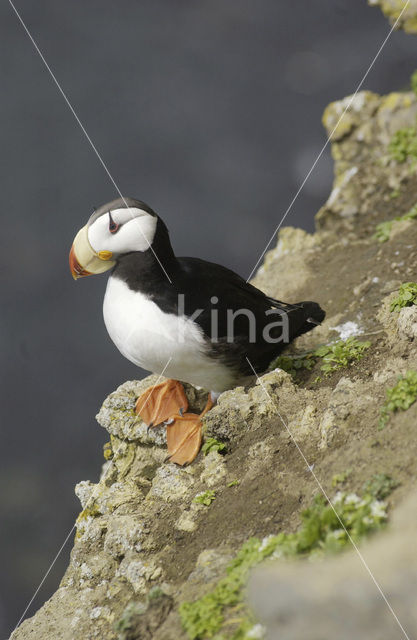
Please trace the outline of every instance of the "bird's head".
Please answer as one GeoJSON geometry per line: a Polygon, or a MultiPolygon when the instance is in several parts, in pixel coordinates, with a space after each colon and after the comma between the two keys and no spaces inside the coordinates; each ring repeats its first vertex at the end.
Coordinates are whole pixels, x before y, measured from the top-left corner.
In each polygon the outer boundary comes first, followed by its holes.
{"type": "Polygon", "coordinates": [[[118,258],[124,254],[138,251],[143,252],[149,250],[154,240],[158,222],[158,217],[154,211],[141,201],[130,198],[120,198],[102,206],[93,213],[85,226],[77,233],[70,251],[69,260],[70,268],[74,279],[89,275],[102,273],[114,267],[118,258]]]}

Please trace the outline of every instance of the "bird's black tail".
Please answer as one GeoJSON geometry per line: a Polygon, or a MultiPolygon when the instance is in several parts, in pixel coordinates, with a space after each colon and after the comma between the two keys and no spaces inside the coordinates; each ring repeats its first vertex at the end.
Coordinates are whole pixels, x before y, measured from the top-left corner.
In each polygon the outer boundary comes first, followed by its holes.
{"type": "Polygon", "coordinates": [[[270,298],[270,301],[273,306],[285,312],[288,318],[288,337],[290,342],[299,336],[311,330],[316,326],[321,324],[325,317],[325,311],[320,307],[318,303],[311,301],[305,301],[294,304],[289,304],[270,298]]]}

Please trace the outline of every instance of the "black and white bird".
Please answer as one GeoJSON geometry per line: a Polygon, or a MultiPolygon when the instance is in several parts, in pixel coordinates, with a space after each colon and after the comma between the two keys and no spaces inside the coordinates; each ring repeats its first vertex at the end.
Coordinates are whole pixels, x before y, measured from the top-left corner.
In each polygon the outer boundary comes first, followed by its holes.
{"type": "Polygon", "coordinates": [[[212,406],[220,392],[246,382],[256,372],[263,373],[272,360],[294,339],[323,321],[325,313],[316,302],[284,303],[269,297],[229,269],[197,258],[175,256],[166,226],[160,217],[146,204],[133,198],[119,198],[98,208],[76,236],[70,252],[70,267],[74,279],[111,270],[104,299],[103,311],[106,328],[113,342],[126,358],[143,369],[165,376],[168,380],[149,389],[137,400],[137,411],[148,425],[167,424],[168,451],[171,461],[181,464],[192,462],[201,447],[201,418],[212,406]],[[188,403],[181,382],[187,382],[210,392],[205,410],[199,415],[187,413],[188,403]]]}

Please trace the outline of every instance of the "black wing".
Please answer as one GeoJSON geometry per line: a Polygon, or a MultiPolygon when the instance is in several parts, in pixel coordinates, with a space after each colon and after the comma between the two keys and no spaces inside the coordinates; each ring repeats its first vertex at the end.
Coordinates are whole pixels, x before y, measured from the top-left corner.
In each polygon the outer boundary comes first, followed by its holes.
{"type": "Polygon", "coordinates": [[[179,258],[181,275],[176,284],[184,292],[184,304],[185,314],[194,318],[196,323],[201,327],[210,343],[212,353],[243,374],[250,374],[251,370],[247,357],[258,372],[264,371],[272,360],[296,337],[310,330],[324,319],[325,314],[317,303],[308,301],[295,304],[286,303],[267,296],[261,291],[230,270],[222,266],[195,258],[179,258]]]}

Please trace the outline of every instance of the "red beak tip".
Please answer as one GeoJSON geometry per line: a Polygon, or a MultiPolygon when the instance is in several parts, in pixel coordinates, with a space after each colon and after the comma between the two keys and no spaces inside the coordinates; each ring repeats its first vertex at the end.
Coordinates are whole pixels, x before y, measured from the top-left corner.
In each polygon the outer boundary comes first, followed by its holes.
{"type": "Polygon", "coordinates": [[[90,271],[85,270],[79,263],[77,259],[75,253],[73,245],[70,250],[69,259],[69,264],[71,273],[74,280],[76,280],[84,276],[92,275],[90,271]]]}

